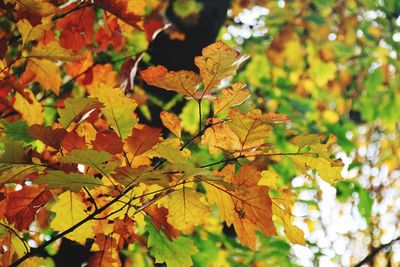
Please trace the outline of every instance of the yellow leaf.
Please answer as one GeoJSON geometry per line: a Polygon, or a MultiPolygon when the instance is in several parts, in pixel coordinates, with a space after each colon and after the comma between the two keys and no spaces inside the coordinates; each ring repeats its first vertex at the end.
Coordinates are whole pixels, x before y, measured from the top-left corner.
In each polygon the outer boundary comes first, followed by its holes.
{"type": "Polygon", "coordinates": [[[330,184],[334,184],[343,179],[342,178],[341,172],[344,166],[340,159],[336,160],[330,158],[331,154],[329,152],[328,147],[335,138],[333,137],[325,144],[319,143],[324,135],[303,135],[301,136],[297,136],[291,141],[296,145],[297,145],[301,148],[307,145],[310,148],[308,152],[301,153],[297,155],[292,155],[286,156],[292,160],[301,171],[305,172],[311,169],[315,169],[320,177],[330,184]]]}
{"type": "Polygon", "coordinates": [[[179,118],[174,114],[166,111],[162,111],[160,114],[160,117],[164,126],[168,129],[176,136],[179,138],[181,138],[181,124],[179,118]]]}
{"type": "Polygon", "coordinates": [[[27,65],[26,70],[31,72],[35,75],[33,80],[40,83],[44,89],[48,90],[52,90],[58,96],[61,83],[60,71],[54,62],[45,59],[29,58],[27,65]]]}
{"type": "Polygon", "coordinates": [[[37,101],[32,92],[28,90],[24,90],[24,94],[29,96],[30,102],[27,99],[17,92],[15,96],[15,101],[13,106],[17,111],[21,113],[23,118],[27,123],[30,127],[31,126],[35,124],[39,124],[39,125],[43,123],[42,108],[42,107],[38,101],[37,101]]]}
{"type": "Polygon", "coordinates": [[[23,19],[19,21],[18,21],[17,25],[18,29],[21,34],[23,43],[24,44],[31,40],[35,40],[41,37],[43,33],[51,28],[51,17],[47,17],[42,19],[42,23],[33,27],[27,19],[23,19]]]}
{"type": "Polygon", "coordinates": [[[137,124],[138,120],[136,115],[134,112],[137,106],[137,104],[134,100],[129,98],[124,95],[123,91],[118,88],[113,88],[105,84],[100,84],[93,93],[93,97],[97,97],[100,102],[104,103],[105,107],[101,109],[104,115],[111,126],[118,135],[123,139],[124,139],[130,135],[134,126],[137,124]]]}
{"type": "Polygon", "coordinates": [[[18,7],[20,10],[23,9],[27,10],[35,14],[37,14],[43,17],[48,16],[53,14],[57,11],[57,7],[50,3],[46,0],[10,0],[7,2],[10,2],[14,4],[18,4],[18,7]]]}
{"type": "Polygon", "coordinates": [[[325,86],[328,82],[329,81],[334,79],[335,78],[336,70],[336,66],[333,62],[327,63],[324,62],[318,59],[313,62],[309,62],[311,63],[310,73],[310,77],[314,80],[316,85],[320,87],[321,87],[325,86]]]}
{"type": "Polygon", "coordinates": [[[245,101],[249,96],[250,95],[248,91],[246,90],[241,90],[245,87],[245,83],[239,82],[232,85],[232,89],[226,89],[222,91],[222,95],[219,99],[215,100],[214,111],[214,115],[223,112],[228,109],[230,108],[238,105],[245,101]]]}
{"type": "Polygon", "coordinates": [[[229,152],[238,151],[240,150],[241,146],[239,139],[236,135],[225,123],[214,124],[220,121],[219,119],[214,119],[213,122],[214,125],[206,130],[202,136],[201,143],[207,145],[210,153],[215,154],[221,151],[229,152]]]}
{"type": "Polygon", "coordinates": [[[204,86],[204,90],[202,95],[208,94],[210,90],[214,88],[220,84],[221,80],[232,76],[236,74],[236,71],[241,62],[248,58],[247,56],[241,57],[239,52],[229,47],[221,41],[218,41],[206,47],[202,51],[202,56],[195,57],[195,65],[200,69],[200,73],[203,80],[204,86]]]}
{"type": "Polygon", "coordinates": [[[151,158],[156,157],[163,158],[172,163],[182,163],[186,162],[186,160],[190,155],[190,151],[186,149],[185,149],[181,151],[180,148],[180,140],[178,139],[168,139],[158,144],[150,150],[144,153],[146,154],[143,154],[151,158]]]}
{"type": "Polygon", "coordinates": [[[209,218],[210,214],[209,208],[202,200],[202,195],[193,189],[189,188],[183,188],[174,192],[169,195],[168,208],[169,206],[168,222],[179,230],[187,233],[191,233],[196,225],[200,225],[206,223],[209,218]]]}
{"type": "MultiPolygon", "coordinates": [[[[76,193],[65,192],[58,196],[58,200],[56,204],[51,208],[51,211],[56,213],[55,218],[51,221],[50,226],[53,230],[61,232],[68,229],[82,220],[89,215],[85,212],[86,206],[76,193]]],[[[93,223],[90,221],[88,221],[70,233],[65,236],[72,240],[79,242],[80,244],[84,244],[87,238],[93,238],[94,235],[92,227],[93,223]]]]}
{"type": "Polygon", "coordinates": [[[59,45],[59,42],[53,41],[45,45],[41,43],[40,43],[35,47],[34,47],[29,55],[29,58],[44,59],[50,60],[53,61],[74,61],[82,59],[82,56],[73,52],[74,51],[70,50],[64,48],[59,45]]]}
{"type": "Polygon", "coordinates": [[[258,181],[258,185],[262,185],[267,186],[278,191],[284,187],[285,186],[279,183],[280,179],[280,175],[274,171],[272,170],[265,170],[261,172],[261,178],[259,182],[258,181]]]}
{"type": "Polygon", "coordinates": [[[283,222],[284,230],[285,234],[291,243],[297,244],[305,246],[306,244],[304,237],[304,232],[300,229],[297,226],[293,225],[293,218],[292,211],[293,205],[295,198],[292,192],[286,190],[280,193],[282,194],[278,198],[274,198],[272,208],[273,214],[277,216],[283,222]]]}

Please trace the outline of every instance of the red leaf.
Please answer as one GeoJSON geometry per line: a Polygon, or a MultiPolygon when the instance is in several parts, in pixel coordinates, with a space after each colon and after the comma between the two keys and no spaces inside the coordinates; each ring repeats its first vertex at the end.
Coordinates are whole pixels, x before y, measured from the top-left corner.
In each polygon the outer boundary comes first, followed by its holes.
{"type": "Polygon", "coordinates": [[[101,132],[97,132],[96,136],[96,140],[92,141],[93,149],[100,151],[106,151],[112,154],[116,154],[124,152],[123,151],[123,144],[121,140],[117,134],[115,132],[106,130],[106,131],[101,132]]]}
{"type": "Polygon", "coordinates": [[[14,223],[16,228],[21,231],[21,230],[28,229],[31,222],[35,219],[35,215],[38,209],[44,206],[53,196],[50,192],[39,187],[30,187],[26,186],[21,190],[12,192],[7,195],[7,200],[5,216],[10,223],[14,223]]]}
{"type": "Polygon", "coordinates": [[[144,124],[142,129],[133,128],[131,136],[126,139],[126,143],[128,147],[129,152],[130,152],[135,156],[139,155],[149,150],[155,145],[159,142],[159,140],[161,133],[161,129],[157,128],[152,128],[144,124]]]}
{"type": "Polygon", "coordinates": [[[168,223],[167,219],[168,213],[168,209],[167,209],[163,207],[159,207],[156,205],[151,205],[145,209],[145,211],[151,218],[153,225],[159,230],[163,230],[167,237],[172,240],[173,239],[179,237],[179,231],[172,226],[172,225],[168,223]]]}
{"type": "Polygon", "coordinates": [[[87,148],[86,146],[84,137],[79,136],[74,130],[73,132],[67,133],[63,140],[62,141],[62,147],[67,150],[70,151],[71,151],[74,149],[83,149],[83,150],[87,148]]]}
{"type": "MultiPolygon", "coordinates": [[[[86,44],[90,45],[94,32],[93,26],[95,21],[96,16],[94,11],[92,7],[87,7],[71,13],[65,17],[57,21],[56,28],[62,30],[60,38],[60,45],[65,48],[70,49],[74,51],[78,51],[86,44]]],[[[76,8],[76,5],[69,5],[64,11],[64,13],[69,11],[74,8],[76,8]]]]}

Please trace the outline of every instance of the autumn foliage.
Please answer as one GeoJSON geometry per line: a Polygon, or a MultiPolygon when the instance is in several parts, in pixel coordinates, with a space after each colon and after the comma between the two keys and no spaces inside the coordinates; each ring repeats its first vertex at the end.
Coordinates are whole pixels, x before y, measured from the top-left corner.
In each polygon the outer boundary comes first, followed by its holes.
{"type": "MultiPolygon", "coordinates": [[[[164,263],[168,266],[190,266],[201,261],[202,243],[196,240],[207,234],[222,235],[222,225],[232,229],[244,248],[256,251],[268,236],[279,236],[293,244],[306,245],[303,231],[293,224],[292,209],[297,196],[290,183],[282,179],[278,171],[271,167],[272,163],[283,162],[295,168],[298,175],[317,174],[332,186],[341,180],[342,162],[330,154],[330,147],[336,140],[333,135],[322,133],[306,134],[294,133],[290,130],[294,122],[289,115],[268,111],[254,102],[244,81],[230,82],[248,56],[239,52],[222,41],[218,41],[204,48],[201,55],[193,58],[199,73],[187,70],[172,71],[163,66],[151,66],[137,70],[147,43],[162,23],[147,19],[146,14],[162,8],[158,1],[83,1],[79,2],[11,0],[1,4],[2,22],[12,18],[1,31],[0,54],[0,112],[1,116],[0,177],[0,245],[2,266],[25,264],[33,266],[47,262],[44,251],[57,252],[59,240],[66,238],[83,245],[91,241],[88,266],[140,266],[140,261],[132,255],[144,255],[147,262],[164,263]],[[147,108],[146,84],[177,93],[185,103],[181,114],[174,114],[169,107],[159,114],[163,127],[143,123],[141,119],[147,108]],[[283,147],[276,144],[273,133],[277,127],[286,131],[287,144],[283,147]]],[[[222,246],[220,241],[214,241],[217,249],[222,246]]]]}

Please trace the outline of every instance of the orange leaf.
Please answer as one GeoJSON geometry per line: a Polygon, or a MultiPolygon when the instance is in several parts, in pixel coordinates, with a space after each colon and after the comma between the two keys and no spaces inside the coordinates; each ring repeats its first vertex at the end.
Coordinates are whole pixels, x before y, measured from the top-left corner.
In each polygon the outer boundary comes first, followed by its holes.
{"type": "Polygon", "coordinates": [[[149,84],[166,90],[173,91],[180,93],[186,96],[195,98],[195,93],[198,89],[201,82],[200,78],[195,72],[189,71],[184,70],[175,72],[176,71],[168,71],[165,67],[158,65],[160,66],[150,67],[140,72],[142,78],[149,84]]]}
{"type": "Polygon", "coordinates": [[[21,113],[23,118],[27,123],[28,125],[41,124],[43,123],[42,108],[41,104],[38,102],[32,92],[27,90],[24,90],[24,96],[17,92],[15,96],[15,101],[13,105],[13,106],[17,111],[21,113]]]}
{"type": "Polygon", "coordinates": [[[195,65],[200,69],[200,73],[204,83],[204,90],[203,95],[206,95],[213,88],[219,85],[222,80],[236,74],[236,71],[241,62],[242,62],[248,57],[241,57],[239,52],[229,47],[221,41],[218,41],[206,47],[202,51],[202,56],[195,57],[195,65]]]}
{"type": "Polygon", "coordinates": [[[138,24],[143,20],[142,13],[144,10],[144,4],[142,1],[112,0],[94,0],[94,4],[104,9],[135,28],[142,29],[142,27],[138,24]]]}
{"type": "Polygon", "coordinates": [[[179,138],[181,138],[181,124],[179,118],[174,114],[169,112],[163,111],[160,113],[160,117],[164,126],[170,130],[173,134],[179,138]]]}
{"type": "Polygon", "coordinates": [[[35,215],[38,209],[44,206],[49,200],[53,198],[52,194],[47,190],[45,190],[39,187],[31,187],[25,186],[24,188],[18,191],[12,192],[7,195],[7,200],[5,216],[10,223],[15,223],[15,227],[19,230],[28,229],[31,222],[35,219],[35,215]]]}
{"type": "Polygon", "coordinates": [[[35,74],[33,81],[39,82],[45,90],[52,90],[58,96],[60,88],[62,82],[60,75],[60,71],[54,62],[50,62],[52,61],[45,59],[29,58],[25,73],[26,72],[30,72],[35,74]]]}
{"type": "Polygon", "coordinates": [[[260,173],[253,165],[246,164],[241,167],[238,174],[235,177],[234,173],[235,165],[229,165],[227,166],[218,174],[224,176],[224,181],[232,183],[238,187],[234,190],[226,190],[218,184],[208,183],[207,190],[213,187],[219,189],[219,196],[214,196],[214,190],[207,191],[207,195],[211,202],[217,204],[222,216],[227,218],[228,225],[232,222],[240,241],[245,245],[255,250],[256,242],[256,229],[260,230],[264,234],[268,236],[275,234],[275,228],[272,219],[272,202],[268,194],[268,187],[260,186],[257,185],[261,177],[260,173]]]}
{"type": "Polygon", "coordinates": [[[143,153],[150,149],[159,142],[159,140],[161,133],[161,129],[157,128],[152,128],[146,125],[143,125],[143,127],[139,129],[138,128],[134,128],[131,135],[126,139],[127,151],[128,152],[132,153],[134,157],[143,153]]]}
{"type": "Polygon", "coordinates": [[[67,133],[62,141],[62,145],[63,149],[65,149],[69,151],[71,151],[75,149],[87,149],[85,142],[85,138],[80,136],[75,132],[77,131],[75,131],[67,133]]]}

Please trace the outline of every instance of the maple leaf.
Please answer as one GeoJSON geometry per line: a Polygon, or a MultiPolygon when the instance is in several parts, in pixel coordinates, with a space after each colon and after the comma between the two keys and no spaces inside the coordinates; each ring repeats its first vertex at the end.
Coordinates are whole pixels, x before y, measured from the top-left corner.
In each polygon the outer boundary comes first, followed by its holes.
{"type": "Polygon", "coordinates": [[[118,154],[123,152],[123,144],[121,140],[115,132],[106,130],[106,131],[101,132],[97,132],[95,141],[92,141],[93,149],[95,150],[102,151],[106,151],[112,154],[118,154]]]}
{"type": "Polygon", "coordinates": [[[32,137],[41,141],[45,144],[52,147],[59,150],[61,142],[63,138],[67,132],[63,129],[52,129],[50,126],[46,127],[38,125],[34,125],[30,127],[29,126],[28,132],[32,137]]]}
{"type": "Polygon", "coordinates": [[[238,136],[241,146],[240,150],[242,151],[251,148],[255,148],[264,144],[265,144],[265,139],[267,138],[272,127],[269,123],[289,121],[287,115],[278,114],[272,113],[262,114],[260,110],[255,110],[246,113],[242,113],[238,110],[234,109],[227,114],[231,120],[226,123],[232,131],[238,136]]]}
{"type": "Polygon", "coordinates": [[[222,187],[214,183],[208,182],[209,185],[221,191],[217,196],[211,194],[215,194],[214,190],[206,193],[211,202],[217,204],[222,215],[229,219],[226,223],[233,223],[236,232],[240,241],[245,245],[255,250],[256,240],[256,231],[257,229],[267,236],[275,234],[275,228],[272,219],[272,203],[268,193],[268,187],[259,186],[260,174],[258,170],[252,165],[247,164],[242,166],[236,176],[234,174],[234,165],[227,165],[219,174],[224,177],[224,182],[232,183],[236,186],[236,190],[226,190],[222,187]]]}
{"type": "Polygon", "coordinates": [[[150,217],[154,227],[158,230],[162,230],[169,239],[172,240],[178,237],[179,235],[179,231],[172,225],[167,221],[168,217],[168,209],[167,209],[163,207],[159,207],[156,205],[151,205],[145,209],[145,211],[150,217]]]}
{"type": "Polygon", "coordinates": [[[157,66],[153,67],[150,67],[140,72],[141,77],[149,84],[163,89],[180,93],[188,97],[196,98],[196,91],[198,90],[201,83],[201,78],[195,73],[191,71],[185,71],[185,70],[174,72],[176,71],[168,71],[165,67],[161,66],[157,66]]]}
{"type": "Polygon", "coordinates": [[[181,138],[181,124],[179,118],[174,114],[169,112],[163,111],[160,113],[160,117],[164,126],[168,129],[176,136],[179,138],[181,138]]]}
{"type": "Polygon", "coordinates": [[[152,149],[143,154],[151,158],[157,157],[165,159],[171,163],[181,163],[186,162],[186,160],[189,156],[190,151],[186,150],[181,150],[180,147],[180,140],[178,139],[168,139],[158,144],[152,149]]]}
{"type": "Polygon", "coordinates": [[[40,104],[36,99],[31,91],[25,90],[23,92],[24,96],[17,92],[15,95],[15,101],[13,105],[14,109],[16,110],[22,114],[22,118],[26,121],[29,126],[36,124],[43,124],[42,107],[40,104]]]}
{"type": "Polygon", "coordinates": [[[49,1],[45,0],[9,0],[8,2],[14,3],[19,5],[19,9],[25,10],[32,13],[36,14],[42,17],[48,16],[53,14],[57,11],[57,7],[50,3],[49,1]]]}
{"type": "Polygon", "coordinates": [[[168,216],[168,222],[172,225],[174,225],[177,229],[186,233],[190,233],[193,232],[195,226],[205,223],[210,215],[209,207],[201,200],[202,195],[191,188],[183,188],[174,192],[169,195],[168,208],[169,213],[168,216]]]}
{"type": "Polygon", "coordinates": [[[75,149],[79,149],[83,150],[87,149],[85,141],[85,138],[78,135],[76,131],[73,131],[66,134],[62,141],[62,146],[63,150],[71,151],[75,149]]]}
{"type": "Polygon", "coordinates": [[[158,143],[160,142],[161,130],[160,128],[153,128],[146,125],[141,126],[143,127],[133,129],[131,135],[125,140],[126,150],[127,152],[131,153],[133,157],[140,155],[154,147],[158,143]]]}
{"type": "Polygon", "coordinates": [[[250,95],[250,94],[247,90],[243,90],[244,86],[245,87],[244,83],[239,82],[232,85],[232,89],[226,89],[222,91],[222,95],[219,99],[215,100],[214,109],[214,116],[218,114],[219,113],[221,113],[230,108],[238,105],[244,102],[250,95]]]}
{"type": "Polygon", "coordinates": [[[83,164],[88,166],[93,169],[97,172],[107,176],[119,165],[119,161],[111,161],[112,155],[107,152],[103,151],[89,150],[84,150],[76,149],[71,151],[68,155],[63,156],[59,158],[59,161],[63,163],[70,163],[83,164]]]}
{"type": "Polygon", "coordinates": [[[12,192],[7,195],[7,202],[5,216],[9,222],[15,224],[15,227],[19,230],[28,229],[31,222],[35,219],[35,215],[38,209],[44,206],[49,200],[53,198],[53,195],[48,191],[38,187],[32,187],[24,186],[21,190],[12,192]]]}
{"type": "Polygon", "coordinates": [[[97,108],[101,107],[101,103],[95,99],[89,98],[69,98],[64,101],[65,106],[63,109],[59,108],[58,111],[60,123],[66,130],[71,123],[81,119],[84,115],[97,108]]]}
{"type": "MultiPolygon", "coordinates": [[[[52,206],[51,211],[56,213],[56,215],[52,221],[51,220],[50,226],[53,230],[61,232],[66,230],[73,226],[82,220],[87,217],[86,211],[86,206],[81,199],[76,193],[69,192],[65,192],[58,196],[57,202],[52,206]]],[[[80,244],[84,244],[87,238],[91,238],[94,236],[92,227],[93,223],[90,221],[85,223],[78,228],[64,236],[72,240],[79,242],[80,244]]]]}
{"type": "Polygon", "coordinates": [[[2,141],[5,145],[5,151],[0,154],[0,184],[10,182],[23,181],[27,175],[44,169],[44,166],[36,164],[32,164],[26,157],[26,151],[22,148],[22,144],[20,142],[3,140],[2,141]]]}
{"type": "Polygon", "coordinates": [[[198,251],[193,241],[185,237],[179,237],[172,241],[168,239],[163,232],[159,232],[153,225],[150,220],[146,218],[146,228],[149,233],[148,241],[148,245],[152,254],[155,258],[157,263],[166,263],[170,267],[181,267],[192,266],[193,264],[191,256],[197,253],[198,251]]]}
{"type": "MultiPolygon", "coordinates": [[[[86,7],[81,9],[70,13],[66,16],[58,20],[56,24],[56,29],[61,30],[60,41],[59,41],[61,46],[68,49],[72,49],[74,51],[78,51],[83,48],[85,44],[90,45],[93,37],[94,31],[94,24],[96,17],[95,10],[91,7],[86,7]]],[[[81,1],[80,3],[68,5],[63,11],[63,13],[68,13],[79,5],[83,4],[81,1]]]]}
{"type": "Polygon", "coordinates": [[[66,173],[62,171],[48,171],[45,175],[41,175],[34,179],[34,184],[41,184],[53,189],[54,188],[60,188],[76,192],[80,191],[84,187],[91,189],[96,187],[102,185],[102,183],[99,179],[95,178],[91,175],[87,174],[73,173],[66,173]]]}
{"type": "Polygon", "coordinates": [[[299,228],[293,224],[293,219],[292,210],[295,199],[295,196],[289,190],[285,190],[280,192],[280,196],[276,198],[273,198],[273,202],[272,209],[274,215],[280,218],[281,221],[283,222],[285,235],[286,235],[290,242],[301,245],[305,246],[306,242],[304,238],[304,232],[299,228]]]}
{"type": "Polygon", "coordinates": [[[42,23],[33,27],[28,20],[24,19],[18,21],[17,26],[20,33],[21,33],[23,44],[25,44],[31,40],[36,40],[43,35],[45,31],[49,30],[51,27],[51,21],[50,17],[47,17],[42,19],[42,23]]]}
{"type": "Polygon", "coordinates": [[[58,96],[60,88],[62,82],[61,80],[59,67],[53,62],[49,60],[45,59],[29,58],[26,69],[23,75],[34,74],[33,81],[39,82],[45,90],[52,90],[58,96]],[[53,77],[50,80],[49,77],[53,77]]]}
{"type": "Polygon", "coordinates": [[[104,9],[135,28],[142,29],[141,23],[142,19],[142,15],[144,11],[144,3],[142,0],[133,2],[124,0],[94,0],[94,4],[104,9]]]}
{"type": "Polygon", "coordinates": [[[202,56],[195,57],[195,65],[199,68],[200,72],[204,85],[204,90],[202,95],[206,95],[209,91],[219,85],[222,80],[229,77],[233,76],[241,62],[242,62],[248,57],[241,57],[239,53],[235,50],[229,47],[221,41],[218,41],[202,49],[202,56]]]}
{"type": "Polygon", "coordinates": [[[331,143],[335,142],[336,138],[334,136],[330,136],[330,140],[325,144],[321,143],[321,138],[324,139],[324,135],[320,136],[314,135],[299,135],[292,139],[292,141],[294,144],[299,146],[299,149],[306,147],[309,147],[308,152],[302,154],[296,155],[288,155],[287,157],[294,162],[301,171],[305,172],[311,169],[314,169],[318,171],[318,175],[327,182],[331,184],[334,184],[343,179],[342,178],[341,172],[344,165],[340,159],[337,160],[331,159],[330,154],[328,148],[331,143]]]}
{"type": "Polygon", "coordinates": [[[97,97],[99,101],[103,103],[104,107],[101,109],[104,115],[107,119],[111,126],[120,138],[124,139],[130,135],[133,128],[137,123],[138,121],[134,112],[138,104],[132,99],[125,97],[123,93],[120,89],[111,87],[104,84],[100,84],[93,93],[93,96],[97,97]]]}
{"type": "Polygon", "coordinates": [[[58,42],[54,41],[47,44],[40,43],[32,49],[32,50],[29,54],[28,58],[31,60],[32,58],[39,59],[44,59],[52,61],[76,61],[82,59],[82,56],[70,50],[64,48],[60,46],[58,42]]]}

